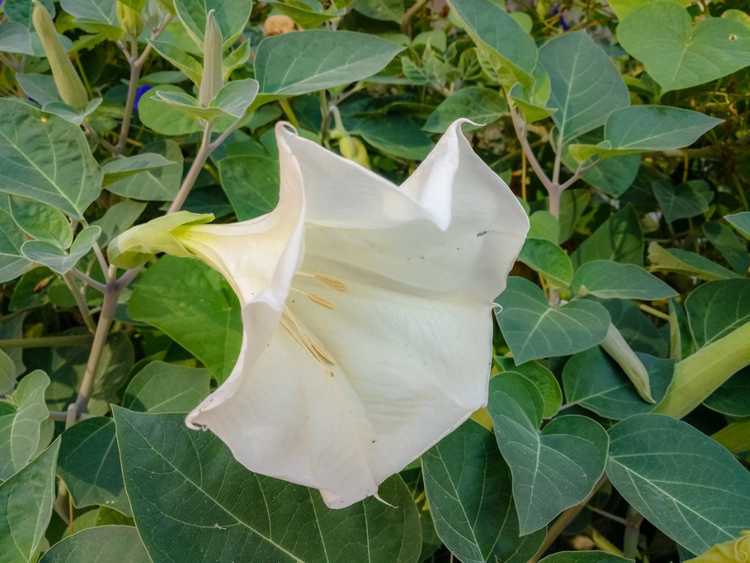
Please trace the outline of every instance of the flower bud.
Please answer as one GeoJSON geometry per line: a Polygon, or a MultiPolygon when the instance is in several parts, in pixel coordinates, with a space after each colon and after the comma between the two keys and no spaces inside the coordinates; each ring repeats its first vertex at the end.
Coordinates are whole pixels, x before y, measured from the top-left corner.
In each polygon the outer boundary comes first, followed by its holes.
{"type": "Polygon", "coordinates": [[[358,138],[347,135],[339,139],[339,150],[342,156],[348,159],[358,163],[366,168],[370,168],[370,164],[367,150],[363,142],[358,138]]]}
{"type": "Polygon", "coordinates": [[[69,106],[77,110],[81,110],[85,108],[88,102],[88,97],[85,87],[69,59],[60,40],[50,15],[46,8],[40,2],[34,1],[32,16],[33,25],[38,35],[49,64],[55,84],[61,99],[69,106]]]}
{"type": "Polygon", "coordinates": [[[199,92],[199,101],[202,106],[208,106],[211,101],[221,89],[223,85],[223,74],[222,70],[223,60],[223,40],[221,32],[214,15],[214,10],[208,12],[203,42],[204,61],[203,68],[203,72],[199,92]]]}
{"type": "Polygon", "coordinates": [[[140,10],[127,4],[121,0],[117,0],[116,5],[116,9],[117,17],[121,27],[125,33],[132,37],[138,37],[143,30],[143,21],[141,17],[140,10]]]}

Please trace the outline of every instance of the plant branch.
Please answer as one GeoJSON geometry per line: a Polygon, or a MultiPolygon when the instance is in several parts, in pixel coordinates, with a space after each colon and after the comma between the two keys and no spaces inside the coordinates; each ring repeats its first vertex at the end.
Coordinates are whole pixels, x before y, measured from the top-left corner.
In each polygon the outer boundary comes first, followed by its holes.
{"type": "Polygon", "coordinates": [[[72,276],[76,278],[83,283],[103,293],[105,291],[106,285],[94,279],[85,273],[79,270],[74,268],[68,273],[72,276]]]}
{"type": "Polygon", "coordinates": [[[541,166],[529,144],[526,133],[526,124],[512,105],[512,101],[507,93],[506,95],[509,111],[516,136],[521,144],[522,149],[525,154],[529,164],[546,189],[549,191],[553,184],[541,166]]]}
{"type": "Polygon", "coordinates": [[[629,506],[626,515],[626,526],[624,534],[623,549],[624,556],[629,559],[634,559],[638,552],[638,546],[640,534],[640,528],[643,518],[632,506],[629,506]]]}
{"type": "Polygon", "coordinates": [[[74,299],[85,324],[90,333],[94,333],[96,329],[92,316],[85,297],[85,286],[83,286],[83,292],[79,287],[71,270],[62,276],[64,281],[66,284],[74,299]]]}
{"type": "Polygon", "coordinates": [[[168,210],[167,214],[172,213],[178,210],[183,206],[205,163],[212,150],[210,141],[212,125],[209,122],[204,125],[201,143],[190,168],[181,185],[178,192],[168,210]]]}
{"type": "Polygon", "coordinates": [[[87,344],[91,342],[92,336],[88,334],[77,334],[75,335],[51,336],[45,337],[25,338],[0,339],[0,349],[15,348],[33,349],[36,348],[62,347],[72,347],[87,344]]]}
{"type": "Polygon", "coordinates": [[[427,0],[417,0],[403,15],[400,23],[401,29],[405,34],[410,30],[410,26],[412,18],[427,4],[427,0]]]}

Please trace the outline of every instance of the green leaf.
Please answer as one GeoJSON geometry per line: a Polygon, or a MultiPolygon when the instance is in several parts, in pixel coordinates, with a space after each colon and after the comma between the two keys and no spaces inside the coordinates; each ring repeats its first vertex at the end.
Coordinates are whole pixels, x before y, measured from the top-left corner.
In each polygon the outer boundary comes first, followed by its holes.
{"type": "MultiPolygon", "coordinates": [[[[625,193],[632,185],[637,176],[641,161],[640,155],[626,155],[624,156],[614,157],[603,160],[594,165],[583,174],[582,178],[585,182],[594,187],[611,196],[618,197],[625,193]]],[[[576,170],[573,165],[571,170],[576,170]]]]}
{"type": "Polygon", "coordinates": [[[527,238],[519,256],[518,260],[522,262],[534,270],[542,274],[555,285],[561,287],[568,287],[573,277],[573,264],[565,251],[556,244],[548,240],[535,238],[527,238]]]}
{"type": "Polygon", "coordinates": [[[138,411],[145,411],[155,413],[182,413],[190,411],[210,393],[210,376],[207,370],[154,361],[148,364],[133,377],[125,391],[123,406],[138,411]]]}
{"type": "Polygon", "coordinates": [[[540,559],[540,563],[618,563],[631,562],[634,560],[622,558],[602,551],[561,551],[540,559]]]}
{"type": "Polygon", "coordinates": [[[730,227],[720,222],[712,222],[703,224],[703,232],[707,239],[718,251],[735,272],[740,273],[744,273],[750,271],[750,255],[747,250],[747,245],[745,241],[740,239],[730,227]]]}
{"type": "Polygon", "coordinates": [[[242,330],[239,304],[235,294],[220,274],[196,260],[165,256],[140,276],[134,288],[128,307],[130,317],[157,327],[194,355],[221,381],[230,373],[240,349],[242,330]]]}
{"type": "Polygon", "coordinates": [[[734,214],[726,215],[724,218],[741,234],[750,241],[750,212],[740,212],[734,214]]]}
{"type": "Polygon", "coordinates": [[[486,50],[492,55],[498,58],[502,65],[506,65],[520,82],[528,86],[533,82],[532,74],[538,58],[538,53],[534,40],[508,13],[495,3],[489,0],[450,0],[449,4],[463,24],[464,28],[476,44],[486,50]]]}
{"type": "Polygon", "coordinates": [[[486,125],[496,121],[507,112],[507,104],[504,98],[495,90],[478,86],[469,86],[461,89],[448,97],[431,113],[423,127],[425,131],[436,133],[443,133],[457,118],[467,118],[481,125],[486,125]]]}
{"type": "Polygon", "coordinates": [[[667,340],[665,334],[657,329],[650,317],[641,311],[635,302],[623,300],[604,300],[600,302],[608,311],[612,322],[634,350],[662,357],[668,354],[667,340]]]}
{"type": "Polygon", "coordinates": [[[580,502],[591,492],[604,471],[609,442],[607,432],[594,420],[580,416],[563,416],[555,418],[539,431],[542,420],[542,397],[530,382],[515,374],[502,374],[491,381],[488,408],[494,424],[495,435],[502,455],[510,467],[513,485],[513,495],[518,512],[521,535],[541,529],[563,510],[580,502]]]}
{"type": "Polygon", "coordinates": [[[584,263],[595,260],[608,260],[639,265],[643,264],[644,240],[638,215],[630,204],[612,215],[596,229],[594,233],[581,243],[571,257],[577,267],[584,263]]]}
{"type": "Polygon", "coordinates": [[[469,420],[423,455],[422,460],[423,479],[433,521],[439,537],[449,550],[464,563],[477,563],[501,561],[505,563],[524,563],[536,552],[544,536],[543,531],[520,537],[517,517],[513,501],[509,468],[499,454],[493,435],[478,424],[469,420]]]}
{"type": "Polygon", "coordinates": [[[91,224],[97,226],[102,229],[102,233],[100,237],[100,243],[103,247],[110,242],[114,237],[123,232],[132,226],[145,209],[147,204],[128,200],[123,200],[109,207],[103,216],[91,224]]]}
{"type": "Polygon", "coordinates": [[[185,135],[199,132],[201,128],[200,123],[191,117],[173,107],[168,103],[161,100],[158,94],[181,92],[180,88],[167,84],[151,89],[143,95],[139,102],[138,110],[139,118],[145,126],[162,135],[172,136],[185,135]]]}
{"type": "Polygon", "coordinates": [[[182,178],[183,164],[183,157],[179,146],[175,141],[164,139],[145,145],[143,150],[148,154],[155,154],[162,158],[160,166],[150,166],[132,174],[116,177],[106,177],[104,187],[109,191],[118,195],[139,200],[152,201],[172,201],[177,193],[182,178]]]}
{"type": "Polygon", "coordinates": [[[611,444],[607,475],[620,494],[651,523],[679,544],[696,553],[701,553],[716,543],[732,540],[750,525],[750,474],[726,449],[686,423],[666,416],[646,414],[637,415],[615,425],[610,431],[611,444]]]}
{"type": "Polygon", "coordinates": [[[741,23],[728,18],[704,17],[695,25],[688,11],[677,2],[657,0],[645,3],[623,19],[617,29],[617,40],[629,54],[644,63],[647,71],[659,84],[664,92],[697,86],[733,73],[750,64],[750,29],[741,23]]]}
{"type": "Polygon", "coordinates": [[[77,110],[60,101],[52,101],[42,105],[42,112],[57,116],[70,123],[77,126],[81,126],[85,120],[95,112],[101,104],[103,99],[98,97],[89,101],[83,109],[77,110]]]}
{"type": "Polygon", "coordinates": [[[703,256],[693,252],[677,248],[664,248],[656,242],[650,242],[648,250],[648,256],[651,264],[650,271],[673,272],[696,277],[708,281],[737,278],[737,274],[703,256]]]}
{"type": "Polygon", "coordinates": [[[16,79],[26,95],[39,104],[43,106],[48,103],[61,100],[55,86],[53,77],[49,74],[27,73],[16,73],[16,79]]]}
{"type": "Polygon", "coordinates": [[[116,0],[61,0],[61,5],[64,11],[72,15],[75,19],[80,21],[100,23],[115,27],[119,26],[116,14],[116,0]]]}
{"type": "MultiPolygon", "coordinates": [[[[596,347],[572,356],[564,366],[562,378],[567,402],[566,406],[579,405],[603,417],[616,420],[621,420],[633,415],[650,412],[655,406],[643,401],[623,371],[600,348],[596,347]]],[[[674,362],[645,354],[638,354],[648,370],[652,395],[657,403],[663,398],[672,379],[674,362]]]]}
{"type": "Polygon", "coordinates": [[[590,190],[582,189],[569,189],[564,190],[562,195],[560,204],[559,227],[559,236],[558,243],[561,244],[573,236],[577,225],[587,208],[591,199],[591,194],[590,190]]]}
{"type": "Polygon", "coordinates": [[[183,415],[143,414],[116,407],[115,420],[125,482],[140,535],[153,560],[193,561],[224,556],[235,561],[365,561],[389,563],[416,562],[421,548],[421,527],[418,513],[410,494],[400,477],[394,476],[381,486],[380,495],[388,504],[373,498],[341,510],[327,510],[317,492],[250,472],[234,460],[227,447],[211,433],[192,431],[185,426],[183,415]]]}
{"type": "Polygon", "coordinates": [[[368,17],[379,20],[400,23],[402,17],[404,13],[404,0],[355,0],[351,3],[353,9],[368,17]]]}
{"type": "Polygon", "coordinates": [[[61,211],[55,208],[29,199],[16,196],[9,196],[9,210],[16,224],[23,230],[25,234],[34,239],[53,243],[63,248],[67,248],[71,245],[73,238],[73,231],[69,221],[61,211]]]}
{"type": "Polygon", "coordinates": [[[15,390],[9,398],[9,403],[14,409],[11,413],[0,415],[0,481],[4,481],[27,465],[47,443],[42,443],[44,436],[41,428],[50,415],[45,402],[45,392],[51,381],[42,370],[36,370],[22,378],[15,390]]]}
{"type": "Polygon", "coordinates": [[[685,305],[690,331],[697,347],[702,347],[726,335],[750,320],[750,279],[730,279],[705,283],[691,292],[685,301],[685,305]]]}
{"type": "Polygon", "coordinates": [[[32,268],[33,264],[21,254],[21,247],[24,242],[24,235],[9,213],[0,208],[0,283],[2,283],[13,280],[32,268]]]}
{"type": "Polygon", "coordinates": [[[556,377],[543,363],[536,361],[528,362],[516,366],[512,359],[508,358],[496,358],[496,360],[504,370],[503,373],[515,373],[520,375],[532,383],[543,399],[543,414],[544,418],[551,418],[558,412],[562,404],[562,391],[556,377]]]}
{"type": "Polygon", "coordinates": [[[102,166],[102,170],[104,177],[104,185],[111,183],[120,179],[129,177],[143,171],[158,170],[171,164],[170,160],[160,154],[148,152],[144,152],[137,155],[112,160],[106,163],[102,166]]]}
{"type": "Polygon", "coordinates": [[[116,443],[114,422],[111,418],[93,417],[84,420],[71,427],[63,433],[59,461],[59,471],[73,499],[74,505],[78,508],[100,505],[109,507],[129,516],[131,512],[129,502],[123,485],[118,448],[116,443]]]}
{"type": "Polygon", "coordinates": [[[60,442],[58,438],[31,463],[0,485],[0,553],[3,563],[31,563],[35,561],[51,517],[55,491],[55,469],[60,442]]]}
{"type": "Polygon", "coordinates": [[[750,417],[750,403],[747,398],[750,397],[750,369],[745,368],[734,375],[706,399],[703,404],[710,409],[730,417],[734,417],[741,418],[750,417]]]}
{"type": "Polygon", "coordinates": [[[72,244],[68,253],[55,244],[43,241],[26,241],[21,248],[21,252],[27,259],[41,264],[60,274],[64,274],[75,266],[92,248],[101,234],[101,229],[97,226],[88,226],[79,232],[72,244]]]}
{"type": "Polygon", "coordinates": [[[590,294],[602,299],[622,299],[659,300],[677,297],[678,293],[668,285],[638,265],[621,263],[610,260],[592,260],[581,265],[576,271],[571,284],[571,289],[578,295],[586,295],[590,294]]]}
{"type": "Polygon", "coordinates": [[[275,208],[278,202],[279,180],[279,168],[278,159],[269,153],[260,145],[250,139],[244,142],[227,145],[227,154],[217,161],[221,185],[240,221],[254,218],[269,212],[275,208]]]}
{"type": "Polygon", "coordinates": [[[707,211],[713,198],[713,192],[705,180],[693,180],[677,186],[660,182],[653,183],[652,188],[667,221],[671,223],[679,219],[694,217],[707,211]]]}
{"type": "Polygon", "coordinates": [[[630,103],[628,91],[619,73],[604,50],[595,43],[584,30],[557,36],[546,43],[539,51],[539,60],[550,76],[552,91],[548,105],[557,110],[552,114],[552,118],[557,126],[559,138],[562,144],[605,124],[609,115],[615,110],[627,107],[630,103]]]}
{"type": "Polygon", "coordinates": [[[0,102],[0,112],[3,116],[0,126],[0,159],[3,163],[3,181],[0,185],[0,191],[33,199],[56,207],[77,218],[81,218],[88,205],[96,199],[100,193],[101,173],[92,155],[87,141],[81,129],[55,116],[48,116],[18,99],[2,98],[0,102]]]}
{"type": "Polygon", "coordinates": [[[359,81],[381,71],[403,48],[392,43],[368,34],[346,31],[313,30],[297,33],[290,33],[264,39],[256,50],[255,65],[256,76],[262,93],[289,96],[298,95],[359,81]]]}
{"type": "Polygon", "coordinates": [[[577,161],[584,161],[594,156],[606,159],[613,156],[678,149],[691,145],[705,133],[723,121],[691,110],[667,106],[647,105],[629,107],[612,112],[607,120],[604,131],[604,140],[597,145],[581,144],[571,144],[570,152],[577,161]]]}
{"type": "MultiPolygon", "coordinates": [[[[17,369],[14,361],[4,350],[0,349],[0,395],[7,395],[14,389],[17,375],[17,369]]],[[[1,410],[4,407],[0,407],[1,410]]]]}
{"type": "MultiPolygon", "coordinates": [[[[305,1],[307,0],[271,0],[269,3],[279,12],[290,17],[302,28],[311,28],[318,27],[327,21],[340,17],[346,14],[346,10],[336,10],[334,3],[327,9],[323,10],[317,0],[305,1]]],[[[378,3],[383,4],[385,8],[387,3],[385,0],[379,0],[378,3]]]]}
{"type": "Polygon", "coordinates": [[[258,82],[252,79],[246,79],[244,80],[236,80],[229,82],[222,88],[211,102],[210,107],[219,109],[224,115],[237,119],[242,118],[256,97],[258,93],[259,86],[258,82]]]}
{"type": "Polygon", "coordinates": [[[503,309],[496,314],[501,331],[513,354],[515,362],[520,364],[533,359],[568,355],[585,350],[600,343],[605,338],[610,320],[607,311],[599,304],[589,300],[575,300],[559,308],[549,307],[541,289],[530,281],[519,277],[509,277],[507,288],[495,301],[503,309]]]}
{"type": "Polygon", "coordinates": [[[64,538],[45,553],[39,563],[152,563],[142,543],[135,527],[120,525],[107,525],[84,529],[64,538]]]}
{"type": "Polygon", "coordinates": [[[434,146],[430,137],[413,118],[407,116],[390,115],[386,116],[366,116],[357,118],[345,116],[344,123],[349,133],[362,136],[365,141],[385,153],[396,157],[412,160],[423,160],[434,146]]]}
{"type": "Polygon", "coordinates": [[[178,17],[185,27],[188,33],[198,46],[202,46],[206,21],[209,11],[213,10],[215,18],[224,39],[224,45],[228,45],[234,41],[244,29],[249,19],[252,8],[252,0],[174,0],[174,7],[178,17]]]}

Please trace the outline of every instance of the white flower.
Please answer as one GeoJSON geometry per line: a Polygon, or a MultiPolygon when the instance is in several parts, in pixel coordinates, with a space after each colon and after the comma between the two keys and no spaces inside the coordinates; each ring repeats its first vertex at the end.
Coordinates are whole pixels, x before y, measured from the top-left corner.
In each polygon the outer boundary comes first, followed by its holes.
{"type": "Polygon", "coordinates": [[[222,273],[236,291],[242,306],[244,336],[239,358],[229,378],[186,417],[191,428],[207,427],[226,443],[238,461],[253,471],[319,489],[328,507],[343,508],[376,493],[380,483],[412,462],[486,403],[492,351],[491,303],[506,285],[506,278],[522,246],[529,226],[526,214],[507,186],[476,156],[460,130],[463,119],[453,123],[424,162],[400,187],[296,134],[280,123],[276,130],[280,164],[280,196],[277,208],[260,218],[233,224],[188,224],[170,231],[178,245],[222,273]]]}

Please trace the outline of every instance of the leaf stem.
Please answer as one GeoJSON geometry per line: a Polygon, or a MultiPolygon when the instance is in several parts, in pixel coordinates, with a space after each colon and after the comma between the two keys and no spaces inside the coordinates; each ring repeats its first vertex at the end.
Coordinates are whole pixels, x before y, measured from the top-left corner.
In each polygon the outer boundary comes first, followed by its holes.
{"type": "Polygon", "coordinates": [[[623,547],[623,553],[626,559],[634,559],[638,552],[638,546],[640,534],[640,528],[643,518],[632,506],[629,506],[626,515],[626,526],[624,534],[623,547]]]}
{"type": "Polygon", "coordinates": [[[15,348],[33,349],[38,348],[63,347],[72,347],[87,344],[91,342],[92,336],[88,334],[77,334],[75,335],[52,336],[32,338],[22,338],[0,339],[0,349],[15,348]]]}
{"type": "Polygon", "coordinates": [[[62,276],[75,301],[85,325],[91,334],[95,332],[95,325],[85,297],[85,285],[81,291],[71,270],[62,276]]]}
{"type": "Polygon", "coordinates": [[[211,152],[211,144],[210,140],[212,127],[211,123],[207,122],[204,126],[201,143],[190,168],[181,185],[178,192],[168,210],[167,214],[172,213],[180,209],[184,204],[207,159],[211,152]]]}

